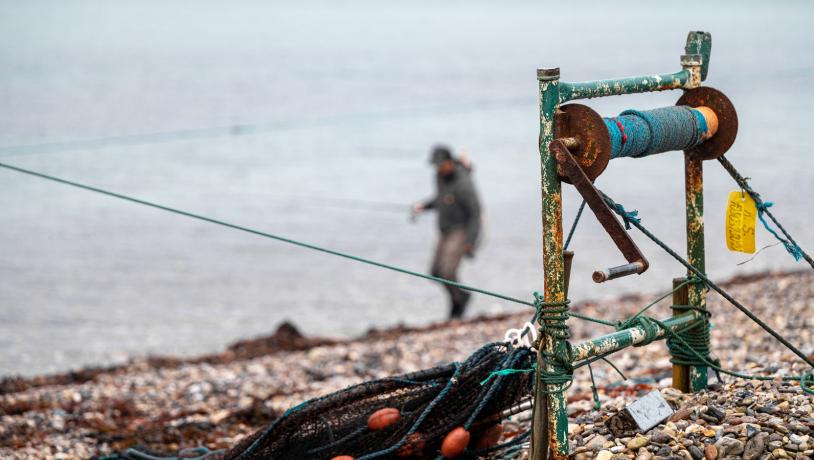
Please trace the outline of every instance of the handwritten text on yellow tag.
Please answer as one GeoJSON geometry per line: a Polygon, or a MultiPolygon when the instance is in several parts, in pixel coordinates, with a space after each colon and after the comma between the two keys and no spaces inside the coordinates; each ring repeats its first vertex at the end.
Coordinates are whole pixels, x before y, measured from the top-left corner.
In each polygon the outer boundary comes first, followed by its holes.
{"type": "Polygon", "coordinates": [[[732,251],[742,252],[751,254],[755,252],[755,230],[756,226],[757,210],[755,202],[749,195],[739,191],[734,191],[729,194],[726,212],[726,223],[725,227],[727,248],[732,251]]]}

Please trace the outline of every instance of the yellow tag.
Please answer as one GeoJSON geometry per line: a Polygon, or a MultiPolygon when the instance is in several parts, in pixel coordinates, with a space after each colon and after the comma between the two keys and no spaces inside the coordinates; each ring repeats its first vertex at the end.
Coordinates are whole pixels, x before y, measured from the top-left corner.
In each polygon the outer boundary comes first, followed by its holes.
{"type": "Polygon", "coordinates": [[[754,201],[749,195],[739,191],[734,191],[729,194],[726,212],[726,222],[725,227],[727,248],[732,251],[742,252],[751,254],[755,252],[756,245],[755,238],[757,211],[756,205],[754,201]]]}

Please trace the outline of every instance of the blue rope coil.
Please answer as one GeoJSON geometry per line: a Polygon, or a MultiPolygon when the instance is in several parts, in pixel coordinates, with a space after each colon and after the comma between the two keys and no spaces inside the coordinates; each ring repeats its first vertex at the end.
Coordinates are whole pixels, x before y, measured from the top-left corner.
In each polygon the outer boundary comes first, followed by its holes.
{"type": "Polygon", "coordinates": [[[610,134],[612,147],[611,158],[628,157],[636,158],[673,150],[685,150],[701,143],[708,128],[706,121],[700,112],[689,107],[683,106],[671,106],[646,111],[630,110],[625,110],[617,118],[605,118],[604,120],[610,134]]]}

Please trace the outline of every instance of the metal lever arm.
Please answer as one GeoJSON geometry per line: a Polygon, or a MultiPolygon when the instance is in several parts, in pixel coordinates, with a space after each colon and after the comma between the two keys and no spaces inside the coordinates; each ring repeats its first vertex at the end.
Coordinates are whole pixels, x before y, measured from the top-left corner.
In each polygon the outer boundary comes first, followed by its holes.
{"type": "Polygon", "coordinates": [[[649,263],[610,209],[601,195],[593,185],[562,140],[556,139],[550,143],[550,149],[555,155],[558,165],[558,172],[563,176],[567,177],[584,199],[597,218],[600,223],[628,262],[628,264],[595,271],[592,276],[593,280],[598,283],[633,274],[640,274],[647,270],[649,263]]]}

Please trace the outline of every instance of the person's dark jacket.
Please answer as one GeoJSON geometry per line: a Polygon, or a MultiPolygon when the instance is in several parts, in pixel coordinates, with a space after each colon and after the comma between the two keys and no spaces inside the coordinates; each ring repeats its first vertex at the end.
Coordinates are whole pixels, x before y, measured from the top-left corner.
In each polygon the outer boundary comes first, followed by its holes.
{"type": "Polygon", "coordinates": [[[442,235],[457,229],[462,229],[466,231],[470,244],[474,247],[480,232],[481,216],[480,202],[471,177],[471,171],[457,162],[454,172],[447,176],[436,176],[437,192],[436,197],[424,203],[425,209],[436,209],[438,213],[438,224],[442,235]]]}

